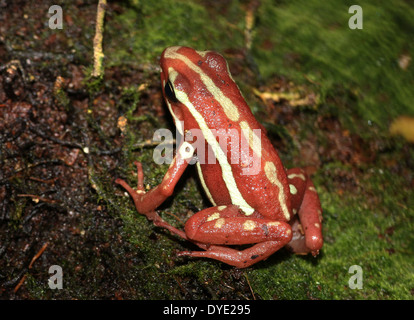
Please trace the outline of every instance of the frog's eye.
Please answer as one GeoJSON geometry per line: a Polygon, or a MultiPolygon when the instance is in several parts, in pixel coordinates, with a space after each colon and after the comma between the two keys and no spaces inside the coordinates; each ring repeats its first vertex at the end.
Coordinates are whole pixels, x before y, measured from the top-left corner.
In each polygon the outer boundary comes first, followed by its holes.
{"type": "Polygon", "coordinates": [[[173,86],[170,80],[168,80],[166,84],[164,89],[165,95],[171,102],[178,102],[177,98],[176,98],[173,86]]]}

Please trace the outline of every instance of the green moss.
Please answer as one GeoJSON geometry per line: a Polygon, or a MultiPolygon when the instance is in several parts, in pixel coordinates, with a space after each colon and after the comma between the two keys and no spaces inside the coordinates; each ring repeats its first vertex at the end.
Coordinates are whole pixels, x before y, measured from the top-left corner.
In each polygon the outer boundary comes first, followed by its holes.
{"type": "Polygon", "coordinates": [[[408,188],[401,188],[403,178],[392,177],[392,173],[387,170],[373,170],[362,177],[364,190],[359,192],[347,192],[341,195],[320,190],[319,192],[324,210],[324,227],[325,243],[321,255],[316,258],[290,255],[276,257],[277,253],[259,268],[250,271],[251,283],[262,298],[269,299],[307,299],[311,298],[320,299],[412,299],[411,291],[414,287],[413,229],[414,211],[409,207],[395,205],[403,202],[411,192],[408,188]],[[353,273],[347,272],[352,265],[361,266],[363,273],[363,286],[362,290],[349,288],[349,280],[353,273]],[[366,194],[372,194],[371,198],[367,202],[366,194]]]}
{"type": "Polygon", "coordinates": [[[70,99],[69,99],[67,94],[66,91],[61,88],[59,88],[54,91],[54,96],[56,100],[56,102],[66,109],[67,110],[69,110],[70,99]]]}
{"type": "Polygon", "coordinates": [[[363,8],[363,30],[350,30],[347,23],[352,14],[348,14],[348,9],[353,3],[347,1],[323,3],[319,1],[292,1],[276,6],[270,1],[263,1],[258,13],[260,18],[255,40],[254,52],[262,75],[266,77],[276,73],[285,75],[297,82],[304,82],[310,79],[319,85],[322,98],[334,95],[336,86],[343,87],[353,92],[359,101],[350,105],[351,110],[339,110],[345,113],[353,112],[359,114],[363,119],[378,122],[382,128],[391,119],[403,113],[414,114],[414,108],[412,102],[414,98],[414,73],[412,64],[404,71],[398,65],[398,59],[404,54],[413,57],[414,45],[411,39],[414,23],[412,19],[414,8],[404,1],[379,4],[375,1],[365,1],[357,3],[363,8]]]}
{"type": "Polygon", "coordinates": [[[84,71],[84,79],[82,80],[82,84],[86,89],[88,93],[91,97],[95,95],[102,90],[104,84],[103,81],[103,74],[99,77],[93,77],[92,74],[93,69],[93,65],[88,66],[84,71]]]}
{"type": "Polygon", "coordinates": [[[216,11],[210,14],[207,7],[202,5],[202,2],[185,0],[172,2],[167,0],[153,1],[136,1],[130,1],[130,7],[122,14],[116,17],[115,22],[107,26],[107,32],[113,41],[106,45],[105,50],[109,65],[130,63],[135,64],[153,63],[166,47],[176,45],[190,46],[202,49],[224,48],[225,44],[236,43],[242,45],[243,37],[242,31],[233,33],[234,29],[240,28],[240,21],[243,21],[243,13],[240,7],[236,3],[229,5],[227,9],[231,15],[225,16],[217,15],[216,11]],[[123,28],[127,32],[119,33],[119,28],[123,28]],[[214,23],[211,21],[214,14],[214,23]]]}
{"type": "Polygon", "coordinates": [[[30,292],[33,299],[44,299],[45,296],[48,288],[47,284],[41,281],[28,272],[26,275],[25,284],[27,288],[30,292]]]}

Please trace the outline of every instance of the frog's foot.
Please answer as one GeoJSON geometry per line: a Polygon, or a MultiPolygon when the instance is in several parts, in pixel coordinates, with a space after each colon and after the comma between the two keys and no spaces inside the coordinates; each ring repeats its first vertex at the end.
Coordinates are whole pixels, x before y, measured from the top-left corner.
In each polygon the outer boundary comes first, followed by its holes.
{"type": "Polygon", "coordinates": [[[241,251],[224,246],[211,245],[206,251],[187,251],[179,252],[177,256],[182,256],[201,257],[214,259],[239,268],[246,268],[262,260],[266,259],[285,245],[286,241],[282,239],[278,241],[268,241],[256,244],[249,248],[241,251]]]}
{"type": "Polygon", "coordinates": [[[144,188],[144,175],[141,163],[135,160],[135,164],[137,168],[137,190],[135,190],[131,187],[123,180],[118,178],[115,182],[123,187],[130,195],[133,199],[138,212],[144,215],[157,226],[165,228],[174,233],[187,240],[187,238],[184,232],[172,226],[162,219],[155,210],[161,202],[162,203],[172,192],[174,186],[170,186],[171,182],[168,180],[163,181],[161,185],[154,188],[147,193],[144,188]],[[169,187],[169,191],[165,186],[169,187]]]}
{"type": "Polygon", "coordinates": [[[301,225],[297,216],[294,216],[289,223],[291,223],[290,224],[292,228],[292,239],[286,246],[286,248],[298,255],[305,255],[310,253],[311,251],[306,245],[305,236],[302,225],[301,225]]]}
{"type": "MultiPolygon", "coordinates": [[[[162,183],[148,192],[145,192],[144,185],[144,175],[141,163],[136,161],[135,162],[137,169],[137,190],[135,190],[131,187],[123,180],[118,178],[115,182],[123,187],[130,195],[132,197],[138,212],[146,216],[148,220],[152,221],[156,226],[164,228],[168,230],[172,233],[186,240],[190,240],[185,233],[185,232],[171,225],[161,218],[155,209],[172,193],[176,182],[187,165],[177,162],[173,163],[178,165],[173,167],[179,169],[174,171],[174,174],[169,175],[168,179],[164,179],[162,183]]],[[[192,241],[194,243],[202,249],[207,249],[208,245],[192,241]]]]}
{"type": "Polygon", "coordinates": [[[151,218],[151,213],[163,203],[167,198],[173,194],[176,185],[189,163],[188,159],[192,158],[194,152],[194,148],[189,143],[185,142],[180,145],[180,146],[176,155],[162,181],[158,186],[146,192],[144,186],[144,174],[141,163],[137,161],[134,162],[137,168],[137,189],[136,191],[132,188],[122,179],[116,179],[115,183],[119,184],[124,187],[133,199],[138,212],[151,218]]]}

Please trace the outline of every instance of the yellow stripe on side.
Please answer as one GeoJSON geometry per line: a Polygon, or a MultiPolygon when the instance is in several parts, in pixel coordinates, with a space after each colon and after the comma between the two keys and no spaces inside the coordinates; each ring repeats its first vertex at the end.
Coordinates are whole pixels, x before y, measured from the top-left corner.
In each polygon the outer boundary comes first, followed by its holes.
{"type": "MultiPolygon", "coordinates": [[[[167,105],[170,112],[172,116],[176,127],[179,132],[183,137],[184,135],[184,131],[182,125],[180,121],[174,113],[171,105],[167,98],[165,100],[167,105]]],[[[173,69],[172,71],[170,67],[168,71],[170,75],[172,73],[170,72],[175,72],[173,69]]],[[[164,88],[166,84],[165,81],[163,81],[162,85],[164,88]]]]}
{"type": "Polygon", "coordinates": [[[290,179],[299,178],[304,181],[306,181],[306,179],[304,175],[303,174],[299,174],[291,173],[293,174],[289,174],[288,177],[290,179]]]}
{"type": "Polygon", "coordinates": [[[251,148],[258,158],[261,158],[261,143],[257,143],[257,140],[261,141],[260,140],[260,136],[255,136],[253,131],[250,127],[248,123],[246,121],[242,121],[239,123],[242,130],[242,132],[245,138],[249,143],[250,148],[251,148]]]}
{"type": "Polygon", "coordinates": [[[284,193],[284,189],[282,184],[280,180],[279,180],[277,176],[277,172],[275,164],[269,161],[265,163],[265,167],[264,168],[266,176],[272,184],[276,185],[279,189],[278,198],[283,213],[286,219],[288,220],[290,219],[290,215],[289,211],[287,207],[286,201],[284,193]]]}
{"type": "MultiPolygon", "coordinates": [[[[187,107],[189,111],[197,122],[206,140],[211,147],[217,160],[222,170],[222,177],[225,183],[231,199],[232,204],[237,205],[243,210],[246,215],[251,215],[255,211],[244,199],[238,188],[230,165],[227,160],[227,156],[221,148],[219,143],[210,129],[202,115],[195,108],[190,101],[186,93],[182,91],[176,90],[175,93],[177,99],[187,107]]],[[[178,72],[172,72],[170,75],[170,80],[174,83],[178,72]]],[[[174,57],[177,59],[180,57],[174,57]]]]}
{"type": "Polygon", "coordinates": [[[214,206],[216,206],[216,204],[205,182],[204,177],[201,168],[199,161],[198,163],[197,161],[196,166],[200,181],[207,196],[210,201],[213,205],[214,206]]]}

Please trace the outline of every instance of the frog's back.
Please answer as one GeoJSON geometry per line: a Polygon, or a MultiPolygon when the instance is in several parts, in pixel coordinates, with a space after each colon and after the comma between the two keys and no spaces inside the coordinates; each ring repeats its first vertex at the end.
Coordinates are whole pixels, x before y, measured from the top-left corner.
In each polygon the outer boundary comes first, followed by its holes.
{"type": "Polygon", "coordinates": [[[190,48],[182,47],[172,47],[166,49],[162,56],[161,63],[163,74],[167,74],[175,89],[175,97],[180,108],[174,112],[174,105],[172,112],[182,118],[185,132],[198,128],[207,145],[204,156],[198,155],[202,160],[198,167],[200,179],[207,194],[214,204],[221,205],[232,203],[240,206],[248,216],[258,210],[262,215],[281,220],[290,220],[290,206],[286,173],[277,153],[268,139],[262,126],[258,123],[244,99],[237,85],[232,78],[226,61],[220,54],[210,51],[196,51],[190,48]],[[217,162],[213,163],[208,161],[211,157],[212,152],[217,162]]]}

